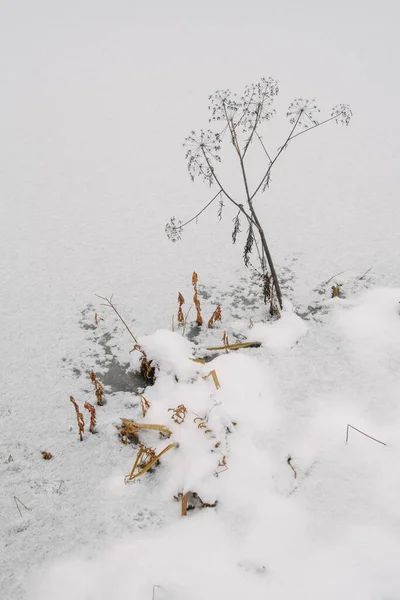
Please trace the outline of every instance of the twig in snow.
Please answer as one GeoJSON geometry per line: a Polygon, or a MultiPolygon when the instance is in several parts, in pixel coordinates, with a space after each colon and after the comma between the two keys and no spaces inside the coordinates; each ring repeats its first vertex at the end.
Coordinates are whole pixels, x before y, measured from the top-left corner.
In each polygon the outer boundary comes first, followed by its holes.
{"type": "Polygon", "coordinates": [[[347,426],[346,439],[346,443],[348,442],[349,432],[349,428],[351,428],[363,435],[374,441],[386,446],[387,444],[371,436],[360,430],[349,424],[347,426]]]}
{"type": "Polygon", "coordinates": [[[370,267],[360,278],[359,276],[359,280],[361,280],[371,271],[373,267],[370,267]]]}
{"type": "Polygon", "coordinates": [[[292,470],[294,474],[294,477],[296,480],[297,476],[297,472],[294,468],[292,464],[291,465],[292,458],[290,455],[287,460],[287,464],[289,465],[292,470]]]}
{"type": "Polygon", "coordinates": [[[112,301],[113,296],[112,295],[109,299],[96,294],[97,297],[105,301],[106,302],[105,306],[112,308],[119,318],[137,345],[137,343],[138,343],[136,338],[135,337],[127,324],[118,311],[115,305],[112,301]]]}
{"type": "Polygon", "coordinates": [[[326,284],[329,284],[333,279],[342,274],[348,271],[346,270],[343,271],[338,273],[333,276],[327,281],[326,280],[326,284]]]}
{"type": "Polygon", "coordinates": [[[22,519],[22,513],[19,507],[18,503],[19,503],[24,507],[26,511],[29,511],[29,509],[20,499],[15,496],[14,495],[14,500],[17,508],[20,514],[20,515],[22,519]]]}
{"type": "Polygon", "coordinates": [[[155,600],[155,588],[159,588],[160,586],[155,584],[154,586],[153,584],[153,589],[152,600],[155,600]]]}

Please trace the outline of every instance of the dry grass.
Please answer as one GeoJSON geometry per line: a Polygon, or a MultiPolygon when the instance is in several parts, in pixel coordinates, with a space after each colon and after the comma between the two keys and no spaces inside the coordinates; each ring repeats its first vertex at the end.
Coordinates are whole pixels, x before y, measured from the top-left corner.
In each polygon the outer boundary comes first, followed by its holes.
{"type": "Polygon", "coordinates": [[[193,272],[192,279],[192,283],[194,290],[194,292],[193,301],[196,308],[197,314],[196,322],[198,326],[202,326],[203,324],[203,319],[201,313],[201,306],[200,301],[198,298],[198,291],[197,286],[198,280],[198,276],[196,272],[193,272]]]}
{"type": "Polygon", "coordinates": [[[157,456],[154,449],[140,442],[138,453],[131,471],[128,476],[125,477],[125,482],[127,483],[132,481],[139,477],[149,470],[153,466],[157,463],[161,456],[173,448],[179,446],[178,442],[170,444],[162,450],[157,456]]]}
{"type": "Polygon", "coordinates": [[[336,284],[331,287],[331,298],[339,297],[340,299],[341,295],[341,284],[336,284]]]}
{"type": "Polygon", "coordinates": [[[172,433],[168,428],[163,425],[156,424],[140,423],[135,422],[127,419],[121,418],[122,425],[117,425],[117,429],[119,430],[121,440],[123,444],[132,443],[138,443],[140,430],[152,430],[159,431],[162,436],[166,437],[170,437],[172,433]]]}
{"type": "Polygon", "coordinates": [[[216,389],[220,389],[220,384],[215,370],[212,370],[208,375],[204,376],[203,375],[203,379],[207,379],[208,377],[212,376],[216,389]]]}
{"type": "Polygon", "coordinates": [[[174,413],[170,416],[175,423],[179,424],[183,423],[186,417],[187,411],[186,407],[182,404],[175,408],[169,408],[168,411],[174,413]]]}
{"type": "Polygon", "coordinates": [[[256,342],[247,342],[234,344],[226,345],[218,347],[211,347],[207,348],[208,351],[229,350],[236,350],[242,348],[260,347],[261,346],[261,342],[254,341],[256,342]]]}
{"type": "Polygon", "coordinates": [[[89,411],[90,415],[90,421],[89,430],[91,433],[95,433],[96,421],[96,410],[94,406],[88,402],[85,402],[84,407],[85,409],[89,411]]]}
{"type": "Polygon", "coordinates": [[[104,402],[104,398],[105,392],[103,385],[101,383],[96,377],[95,373],[92,371],[90,374],[90,379],[94,386],[97,403],[99,406],[103,406],[104,402]]]}
{"type": "Polygon", "coordinates": [[[75,408],[78,427],[78,433],[80,437],[80,441],[82,441],[83,437],[84,429],[84,421],[83,414],[80,412],[78,404],[72,396],[70,396],[70,400],[72,404],[73,404],[75,408]]]}

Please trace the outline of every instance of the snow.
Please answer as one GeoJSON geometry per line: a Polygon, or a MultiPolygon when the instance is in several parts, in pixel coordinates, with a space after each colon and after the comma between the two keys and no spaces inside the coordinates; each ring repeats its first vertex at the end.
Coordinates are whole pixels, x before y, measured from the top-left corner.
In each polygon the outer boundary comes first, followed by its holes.
{"type": "MultiPolygon", "coordinates": [[[[399,460],[400,382],[399,183],[397,174],[400,139],[395,125],[400,92],[392,61],[399,53],[397,4],[340,2],[329,8],[310,0],[301,3],[203,2],[200,7],[186,2],[151,3],[75,1],[65,3],[20,1],[0,5],[0,68],[3,84],[0,99],[0,282],[0,428],[0,600],[107,600],[119,596],[148,599],[186,600],[255,597],[282,599],[398,600],[400,596],[400,487],[399,460]],[[294,97],[315,97],[326,115],[337,102],[349,102],[355,117],[348,128],[326,127],[298,138],[277,163],[270,188],[257,204],[282,284],[285,303],[280,320],[270,318],[256,281],[241,263],[245,231],[231,245],[232,213],[227,206],[220,224],[213,208],[185,229],[182,242],[172,244],[163,233],[170,216],[188,221],[216,192],[190,182],[183,159],[182,140],[193,127],[207,127],[207,95],[220,88],[237,89],[270,74],[280,81],[276,118],[267,126],[264,142],[276,149],[287,132],[286,109],[294,97]],[[174,443],[155,469],[125,484],[138,450],[135,445],[121,443],[117,429],[122,417],[143,424],[163,424],[172,431],[168,439],[148,429],[139,438],[159,452],[174,443]],[[200,298],[205,323],[220,303],[223,322],[198,331],[191,310],[184,336],[176,321],[178,291],[185,296],[184,314],[191,305],[193,269],[198,273],[200,298]],[[157,369],[155,386],[147,386],[133,374],[141,359],[121,321],[96,295],[110,296],[157,369]],[[97,434],[88,433],[85,401],[96,403],[89,371],[94,370],[106,387],[106,404],[97,408],[97,434]],[[195,508],[182,518],[180,496],[190,490],[216,508],[195,508]],[[206,350],[221,345],[224,331],[231,342],[259,341],[262,346],[227,352],[206,350]],[[74,396],[85,416],[86,430],[80,443],[70,395],[74,396]],[[188,409],[183,423],[174,423],[171,410],[182,404],[188,409]],[[340,297],[331,298],[331,285],[340,284],[340,297]],[[151,406],[143,417],[140,393],[151,406]],[[43,460],[41,451],[52,452],[52,460],[43,460]],[[214,369],[221,387],[208,375],[214,369]]],[[[232,193],[243,195],[234,159],[222,165],[222,175],[232,193]]],[[[260,164],[256,158],[249,178],[252,183],[260,164]]]]}

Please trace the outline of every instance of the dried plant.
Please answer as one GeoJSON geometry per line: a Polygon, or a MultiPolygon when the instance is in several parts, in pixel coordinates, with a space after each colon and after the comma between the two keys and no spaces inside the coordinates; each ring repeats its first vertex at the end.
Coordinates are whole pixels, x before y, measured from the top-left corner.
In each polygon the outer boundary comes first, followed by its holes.
{"type": "Polygon", "coordinates": [[[72,396],[70,396],[70,400],[72,404],[73,404],[75,408],[78,427],[78,432],[80,439],[81,442],[83,438],[84,428],[84,421],[83,414],[80,412],[78,404],[72,396]]]}
{"type": "Polygon", "coordinates": [[[95,394],[97,399],[97,403],[99,406],[103,406],[104,402],[104,397],[105,391],[103,386],[99,380],[96,377],[95,373],[92,371],[90,374],[90,379],[94,386],[95,390],[95,394]]]}
{"type": "Polygon", "coordinates": [[[139,443],[139,450],[137,455],[133,466],[131,471],[128,476],[125,477],[125,482],[127,483],[132,481],[146,472],[153,466],[157,463],[161,456],[170,450],[175,447],[179,447],[179,443],[174,443],[170,444],[162,451],[157,455],[156,454],[154,449],[142,443],[139,443]]]}
{"type": "Polygon", "coordinates": [[[287,460],[287,464],[289,465],[293,472],[295,480],[297,477],[297,472],[291,463],[292,459],[292,458],[290,455],[287,460]]]}
{"type": "Polygon", "coordinates": [[[97,312],[95,312],[94,318],[96,326],[97,325],[98,325],[100,321],[104,321],[104,319],[103,318],[99,316],[97,312]]]}
{"type": "Polygon", "coordinates": [[[154,430],[159,432],[162,437],[169,437],[173,434],[168,428],[163,425],[156,424],[140,423],[135,422],[127,419],[121,418],[122,425],[117,425],[117,429],[119,430],[122,443],[126,444],[129,443],[138,443],[139,439],[139,434],[140,430],[154,430]]]}
{"type": "Polygon", "coordinates": [[[145,417],[147,413],[147,412],[151,405],[149,401],[141,394],[138,395],[141,397],[141,405],[142,413],[143,417],[145,417]]]}
{"type": "Polygon", "coordinates": [[[210,433],[212,433],[212,430],[208,428],[207,417],[197,417],[193,420],[199,429],[205,430],[204,431],[205,434],[210,433]]]}
{"type": "Polygon", "coordinates": [[[97,297],[105,301],[105,304],[102,306],[106,306],[112,309],[116,314],[125,327],[128,332],[133,339],[136,345],[138,343],[136,338],[127,324],[120,314],[115,305],[113,302],[113,295],[109,298],[103,297],[99,295],[97,295],[97,297]]]}
{"type": "Polygon", "coordinates": [[[94,406],[88,402],[85,402],[84,407],[85,409],[89,411],[90,415],[90,421],[89,430],[91,433],[95,433],[96,421],[96,410],[94,406]]]}
{"type": "Polygon", "coordinates": [[[140,365],[140,373],[144,379],[145,379],[152,385],[154,384],[156,379],[155,374],[155,368],[152,364],[153,361],[148,359],[146,354],[144,350],[137,343],[133,348],[141,353],[141,358],[139,359],[140,365]]]}
{"type": "Polygon", "coordinates": [[[354,430],[368,438],[382,445],[386,446],[387,444],[371,436],[360,430],[349,424],[347,425],[346,438],[346,443],[348,442],[349,436],[349,428],[353,429],[354,430]]]}
{"type": "Polygon", "coordinates": [[[204,508],[214,508],[217,506],[218,500],[213,503],[205,503],[197,493],[192,491],[189,491],[184,494],[179,493],[173,497],[177,502],[181,501],[181,516],[187,516],[188,510],[193,510],[197,507],[201,509],[204,508]]]}
{"type": "Polygon", "coordinates": [[[252,329],[253,328],[254,324],[251,318],[249,320],[249,329],[252,329]]]}
{"type": "Polygon", "coordinates": [[[222,473],[227,470],[228,470],[228,467],[226,463],[226,456],[223,456],[222,459],[219,460],[217,468],[217,469],[220,468],[223,470],[217,471],[214,473],[215,477],[217,477],[222,473]]]}
{"type": "Polygon", "coordinates": [[[221,307],[219,304],[216,309],[215,309],[208,322],[208,328],[212,328],[214,324],[218,321],[222,321],[222,312],[221,307]]]}
{"type": "Polygon", "coordinates": [[[204,376],[203,375],[203,379],[207,379],[208,377],[212,376],[216,389],[218,389],[221,387],[215,370],[212,370],[208,375],[204,376]]]}
{"type": "Polygon", "coordinates": [[[197,317],[196,322],[199,327],[203,324],[203,321],[201,313],[201,308],[200,301],[198,298],[198,288],[197,290],[198,277],[196,272],[193,272],[192,279],[192,286],[193,284],[194,292],[193,301],[196,308],[197,313],[197,317]]]}
{"type": "Polygon", "coordinates": [[[50,452],[44,451],[41,452],[41,453],[44,460],[50,460],[54,457],[53,456],[50,452]]]}
{"type": "Polygon", "coordinates": [[[183,423],[186,417],[187,412],[187,408],[182,404],[175,408],[170,408],[169,407],[168,412],[172,412],[171,418],[175,423],[179,424],[183,423]]]}
{"type": "Polygon", "coordinates": [[[253,342],[245,342],[214,347],[208,347],[207,350],[209,351],[230,350],[236,350],[242,348],[246,348],[259,347],[261,346],[261,342],[255,341],[253,342]]]}
{"type": "Polygon", "coordinates": [[[273,103],[279,92],[278,82],[271,78],[263,78],[257,82],[245,87],[241,95],[237,95],[226,89],[218,90],[209,97],[209,107],[210,113],[209,128],[191,132],[184,142],[188,172],[193,181],[197,178],[217,187],[217,193],[197,214],[185,223],[172,218],[166,227],[167,236],[174,241],[181,238],[184,227],[195,220],[217,199],[219,204],[218,218],[222,217],[223,200],[228,200],[235,208],[237,212],[233,220],[232,240],[234,244],[241,232],[241,220],[247,225],[247,234],[243,254],[244,263],[249,266],[252,253],[256,250],[262,276],[268,276],[269,284],[264,290],[267,302],[273,289],[278,308],[282,310],[282,294],[279,281],[266,238],[255,204],[257,197],[268,189],[271,183],[271,173],[283,153],[296,138],[331,121],[345,125],[349,124],[352,114],[350,107],[344,103],[334,107],[330,116],[321,121],[317,120],[319,110],[314,100],[296,98],[290,105],[287,111],[290,127],[284,139],[275,152],[269,152],[264,142],[262,133],[264,125],[270,121],[274,115],[273,103]],[[226,145],[233,149],[244,190],[245,200],[228,190],[222,178],[219,166],[225,156],[224,149],[226,145]],[[250,149],[260,152],[264,160],[264,166],[253,188],[248,177],[250,149]]]}
{"type": "Polygon", "coordinates": [[[331,287],[331,298],[340,297],[341,297],[341,284],[336,284],[331,287]]]}
{"type": "Polygon", "coordinates": [[[228,337],[227,335],[225,330],[222,338],[223,344],[225,348],[226,353],[230,352],[229,351],[228,349],[229,343],[228,337]]]}
{"type": "Polygon", "coordinates": [[[182,306],[185,302],[183,295],[179,292],[178,297],[178,312],[177,317],[178,325],[182,325],[183,326],[185,320],[184,315],[182,310],[182,306]]]}

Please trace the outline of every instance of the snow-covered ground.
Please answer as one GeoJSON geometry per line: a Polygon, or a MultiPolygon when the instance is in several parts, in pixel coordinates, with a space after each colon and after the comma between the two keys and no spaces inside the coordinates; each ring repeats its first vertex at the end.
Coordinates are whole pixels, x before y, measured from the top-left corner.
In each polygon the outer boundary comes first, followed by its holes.
{"type": "MultiPolygon", "coordinates": [[[[273,7],[261,2],[145,3],[93,1],[39,2],[3,3],[0,7],[0,114],[1,373],[0,600],[109,599],[117,596],[179,600],[255,597],[320,599],[394,600],[400,598],[399,430],[400,366],[400,225],[398,169],[400,139],[396,117],[400,94],[392,64],[399,51],[396,2],[284,3],[273,7]],[[228,210],[219,224],[215,212],[207,213],[174,245],[164,235],[164,225],[172,214],[186,221],[210,199],[214,192],[188,181],[181,144],[191,127],[207,126],[207,95],[222,86],[237,89],[270,74],[280,80],[276,120],[271,126],[271,145],[276,148],[287,130],[286,107],[295,96],[315,97],[327,113],[338,102],[349,102],[355,114],[349,128],[327,127],[297,140],[279,163],[260,211],[284,285],[286,306],[280,321],[270,322],[255,285],[241,263],[243,240],[231,247],[231,215],[228,210]],[[155,470],[126,485],[123,480],[132,468],[137,447],[121,444],[116,427],[122,418],[168,426],[172,434],[168,440],[149,430],[141,438],[160,451],[172,442],[180,444],[164,454],[155,470]],[[139,364],[129,335],[114,314],[95,295],[112,295],[137,339],[160,366],[155,385],[143,391],[152,406],[143,418],[135,379],[125,373],[139,364]],[[185,337],[170,328],[179,290],[190,306],[192,270],[199,274],[201,307],[207,319],[220,302],[224,319],[214,329],[196,332],[192,308],[185,337]],[[97,433],[79,441],[70,394],[81,404],[95,400],[88,372],[93,368],[106,386],[106,405],[97,408],[97,433]],[[262,347],[213,353],[205,366],[188,359],[211,354],[205,348],[220,345],[224,330],[231,341],[260,340],[262,347]],[[179,494],[192,491],[216,508],[195,509],[182,519],[179,494]],[[183,404],[188,410],[184,423],[174,423],[169,410],[183,404]],[[341,298],[330,298],[333,283],[341,284],[341,298]],[[217,391],[211,377],[203,379],[214,368],[221,386],[217,391]],[[374,441],[350,428],[346,437],[348,423],[380,441],[374,441]],[[52,452],[52,460],[44,461],[40,452],[52,452]],[[208,430],[197,427],[205,417],[208,430]]],[[[228,167],[223,175],[236,186],[235,172],[228,167]]]]}

